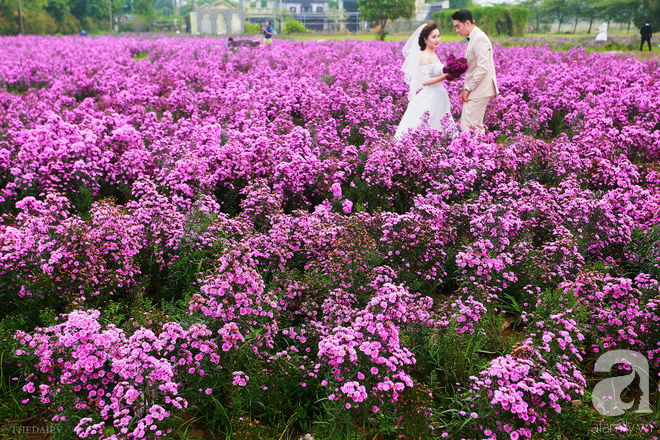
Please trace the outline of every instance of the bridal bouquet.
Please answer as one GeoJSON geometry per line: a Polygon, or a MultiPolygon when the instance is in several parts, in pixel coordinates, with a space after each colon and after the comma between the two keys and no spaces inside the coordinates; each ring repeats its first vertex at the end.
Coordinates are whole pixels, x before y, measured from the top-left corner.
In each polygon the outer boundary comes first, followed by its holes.
{"type": "Polygon", "coordinates": [[[465,73],[468,67],[466,58],[462,57],[457,59],[453,54],[448,55],[446,64],[442,72],[447,74],[447,80],[450,81],[457,79],[464,73],[465,73]]]}

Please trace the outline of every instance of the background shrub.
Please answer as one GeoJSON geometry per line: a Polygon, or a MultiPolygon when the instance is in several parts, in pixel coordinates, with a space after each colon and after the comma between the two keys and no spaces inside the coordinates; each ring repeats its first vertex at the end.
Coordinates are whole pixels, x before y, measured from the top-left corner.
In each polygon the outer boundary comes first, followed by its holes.
{"type": "Polygon", "coordinates": [[[307,32],[307,30],[304,25],[304,24],[296,20],[286,20],[284,23],[283,30],[284,34],[288,35],[294,33],[303,33],[307,32]]]}
{"type": "MultiPolygon", "coordinates": [[[[476,24],[485,32],[489,35],[497,35],[522,36],[529,16],[529,10],[523,7],[509,6],[511,7],[495,6],[485,7],[470,8],[476,24]]],[[[438,11],[433,14],[433,19],[441,28],[443,32],[454,33],[452,14],[457,10],[451,10],[438,11]]]]}
{"type": "Polygon", "coordinates": [[[261,32],[261,27],[262,26],[257,23],[246,22],[245,25],[245,34],[246,36],[250,36],[259,35],[261,32]]]}

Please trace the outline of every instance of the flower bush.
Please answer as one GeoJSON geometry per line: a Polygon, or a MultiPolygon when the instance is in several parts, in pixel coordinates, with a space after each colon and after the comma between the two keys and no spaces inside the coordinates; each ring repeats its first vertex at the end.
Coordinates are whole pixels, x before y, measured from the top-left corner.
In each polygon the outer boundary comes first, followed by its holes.
{"type": "Polygon", "coordinates": [[[179,394],[180,384],[177,377],[184,368],[191,374],[205,374],[199,367],[201,357],[212,355],[218,348],[205,327],[197,325],[185,330],[175,323],[167,323],[159,335],[143,327],[128,338],[122,330],[111,325],[104,329],[98,321],[100,311],[75,311],[70,313],[64,323],[44,329],[37,328],[33,336],[20,331],[16,336],[24,347],[15,353],[20,357],[27,357],[37,371],[25,378],[24,391],[38,394],[42,403],[51,405],[57,411],[51,421],[69,424],[80,438],[97,437],[122,438],[151,438],[163,436],[170,432],[165,420],[176,410],[181,410],[188,404],[179,394]],[[76,409],[74,417],[63,408],[76,409]],[[33,380],[40,382],[37,389],[33,380]]]}
{"type": "Polygon", "coordinates": [[[483,399],[493,408],[494,420],[490,422],[489,434],[483,432],[488,438],[496,432],[512,439],[521,438],[531,438],[536,434],[545,432],[547,423],[562,412],[562,405],[568,404],[578,394],[582,394],[587,380],[569,363],[557,363],[553,369],[558,372],[554,373],[535,360],[528,358],[516,358],[510,355],[493,359],[488,368],[480,373],[480,377],[472,377],[474,400],[483,399]]]}
{"type": "MultiPolygon", "coordinates": [[[[126,37],[3,37],[0,54],[0,280],[2,335],[21,329],[1,346],[14,355],[7,365],[26,395],[5,396],[48,408],[50,422],[81,438],[154,438],[175,434],[201,413],[211,434],[255,431],[291,435],[313,431],[328,438],[359,435],[417,438],[556,438],[562,428],[578,439],[596,419],[587,399],[594,358],[605,350],[624,348],[639,351],[658,369],[660,334],[657,312],[660,303],[658,229],[660,206],[660,72],[658,59],[643,60],[575,48],[558,53],[545,46],[493,46],[501,95],[491,100],[486,113],[487,134],[446,132],[420,127],[398,142],[391,138],[407,105],[399,42],[282,42],[272,47],[226,48],[210,38],[126,37]]],[[[454,119],[460,115],[460,83],[447,83],[454,119]]],[[[465,49],[462,41],[438,46],[440,60],[465,49]]],[[[642,420],[646,436],[651,438],[654,420],[642,420]]],[[[657,370],[652,370],[651,385],[658,392],[657,370]]]]}

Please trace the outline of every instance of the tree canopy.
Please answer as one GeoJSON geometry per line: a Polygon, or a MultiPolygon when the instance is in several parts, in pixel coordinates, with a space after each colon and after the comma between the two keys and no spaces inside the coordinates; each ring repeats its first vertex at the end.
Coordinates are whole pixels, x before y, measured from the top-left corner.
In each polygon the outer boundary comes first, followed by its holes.
{"type": "Polygon", "coordinates": [[[379,39],[382,41],[385,37],[385,27],[388,20],[395,20],[398,18],[403,18],[410,19],[415,11],[415,0],[358,0],[359,10],[363,18],[369,21],[378,23],[380,27],[379,34],[379,39]]]}
{"type": "Polygon", "coordinates": [[[469,8],[477,6],[472,0],[450,0],[450,4],[449,8],[452,9],[469,9],[469,8]]]}
{"type": "MultiPolygon", "coordinates": [[[[126,0],[0,0],[0,35],[15,35],[20,32],[19,5],[24,26],[23,32],[27,34],[70,34],[77,33],[83,30],[110,30],[110,13],[115,16],[123,11],[126,4],[126,0]]],[[[153,20],[156,16],[153,0],[134,0],[129,4],[133,7],[127,11],[142,16],[147,20],[153,20]]]]}
{"type": "Polygon", "coordinates": [[[546,30],[552,30],[559,33],[568,32],[575,33],[579,20],[590,23],[588,32],[592,31],[593,24],[597,21],[611,23],[627,23],[639,27],[648,19],[654,30],[660,30],[660,0],[522,0],[517,4],[530,10],[529,21],[533,32],[540,32],[546,30]],[[549,29],[552,24],[554,29],[549,29]]]}

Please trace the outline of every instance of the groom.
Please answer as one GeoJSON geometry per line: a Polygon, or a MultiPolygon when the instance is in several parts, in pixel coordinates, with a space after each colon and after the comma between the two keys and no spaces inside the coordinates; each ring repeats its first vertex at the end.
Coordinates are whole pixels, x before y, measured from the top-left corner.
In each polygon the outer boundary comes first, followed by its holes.
{"type": "Polygon", "coordinates": [[[486,107],[491,97],[499,93],[497,86],[491,42],[485,33],[474,24],[472,13],[468,10],[462,9],[454,13],[452,17],[457,33],[463,37],[467,37],[468,43],[465,55],[468,67],[461,96],[463,103],[461,119],[461,126],[464,131],[468,131],[472,125],[481,133],[485,132],[483,122],[486,107]]]}

